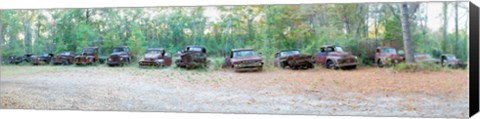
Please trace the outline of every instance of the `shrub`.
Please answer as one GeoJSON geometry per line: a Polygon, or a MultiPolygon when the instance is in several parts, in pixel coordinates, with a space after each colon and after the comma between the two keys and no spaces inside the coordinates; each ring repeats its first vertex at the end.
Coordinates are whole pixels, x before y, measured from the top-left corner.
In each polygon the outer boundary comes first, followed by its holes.
{"type": "Polygon", "coordinates": [[[439,71],[445,69],[440,66],[440,65],[430,62],[420,62],[422,63],[408,64],[404,63],[400,63],[392,67],[393,70],[396,71],[412,72],[427,71],[439,71]]]}

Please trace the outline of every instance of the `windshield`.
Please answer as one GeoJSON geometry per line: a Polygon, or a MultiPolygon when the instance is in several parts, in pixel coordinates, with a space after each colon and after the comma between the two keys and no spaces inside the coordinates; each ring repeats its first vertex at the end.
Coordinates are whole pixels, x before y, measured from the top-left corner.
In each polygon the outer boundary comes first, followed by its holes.
{"type": "Polygon", "coordinates": [[[160,50],[151,50],[147,51],[147,54],[161,54],[163,52],[160,50]]]}
{"type": "Polygon", "coordinates": [[[328,47],[327,49],[327,52],[339,51],[343,51],[342,47],[336,46],[332,47],[328,47]]]}
{"type": "Polygon", "coordinates": [[[293,51],[285,51],[280,53],[280,57],[284,57],[293,55],[300,54],[300,52],[295,50],[293,51]]]}
{"type": "Polygon", "coordinates": [[[41,54],[40,56],[45,56],[46,57],[50,54],[43,53],[45,54],[41,54]]]}
{"type": "Polygon", "coordinates": [[[113,53],[120,52],[124,52],[124,48],[114,48],[113,51],[113,53]]]}
{"type": "Polygon", "coordinates": [[[452,60],[456,59],[456,57],[452,55],[446,55],[446,56],[448,60],[452,60]]]}
{"type": "Polygon", "coordinates": [[[202,48],[198,47],[191,47],[187,50],[192,51],[197,51],[201,52],[202,50],[202,48]]]}
{"type": "Polygon", "coordinates": [[[383,48],[382,47],[381,52],[386,53],[395,53],[396,55],[396,50],[393,48],[383,48]]]}
{"type": "Polygon", "coordinates": [[[94,52],[94,49],[90,48],[87,48],[82,51],[85,52],[89,53],[94,52]]]}
{"type": "Polygon", "coordinates": [[[235,58],[236,57],[242,57],[253,56],[257,56],[257,53],[255,51],[249,50],[247,51],[238,51],[233,53],[233,57],[235,58]]]}
{"type": "Polygon", "coordinates": [[[63,52],[65,53],[61,53],[64,55],[70,55],[70,52],[63,52]]]}
{"type": "Polygon", "coordinates": [[[414,58],[421,58],[432,59],[432,57],[430,55],[426,54],[416,54],[415,53],[414,58]]]}

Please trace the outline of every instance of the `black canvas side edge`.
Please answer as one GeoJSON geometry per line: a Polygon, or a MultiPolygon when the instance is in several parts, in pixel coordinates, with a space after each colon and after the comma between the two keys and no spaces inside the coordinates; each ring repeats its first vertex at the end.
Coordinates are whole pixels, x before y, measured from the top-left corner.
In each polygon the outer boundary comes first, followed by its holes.
{"type": "Polygon", "coordinates": [[[469,55],[470,59],[469,60],[469,78],[470,76],[469,83],[469,116],[471,117],[477,113],[478,113],[479,109],[479,89],[480,91],[479,84],[479,61],[480,63],[479,56],[479,9],[476,5],[471,2],[469,4],[469,29],[469,39],[469,49],[470,47],[469,55]]]}

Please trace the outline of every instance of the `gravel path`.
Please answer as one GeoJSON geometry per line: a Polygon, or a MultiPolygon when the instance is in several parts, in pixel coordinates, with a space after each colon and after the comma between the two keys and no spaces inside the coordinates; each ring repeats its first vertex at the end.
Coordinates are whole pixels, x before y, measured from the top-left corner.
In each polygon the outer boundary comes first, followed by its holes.
{"type": "Polygon", "coordinates": [[[271,69],[261,72],[253,72],[237,73],[227,70],[206,71],[200,70],[186,70],[174,68],[156,69],[141,69],[137,67],[116,67],[112,68],[103,66],[78,67],[74,66],[1,66],[0,85],[0,108],[45,109],[103,110],[140,111],[171,111],[194,112],[245,113],[328,115],[384,116],[459,117],[468,117],[468,71],[459,70],[432,72],[404,73],[393,72],[387,69],[371,68],[360,68],[356,70],[342,71],[336,71],[319,68],[308,70],[301,70],[297,71],[276,69],[271,69]]]}

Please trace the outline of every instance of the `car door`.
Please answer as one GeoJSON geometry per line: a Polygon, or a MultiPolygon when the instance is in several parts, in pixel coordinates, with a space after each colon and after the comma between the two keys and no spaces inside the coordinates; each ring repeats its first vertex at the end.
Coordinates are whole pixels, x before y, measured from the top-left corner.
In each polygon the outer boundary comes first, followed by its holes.
{"type": "Polygon", "coordinates": [[[320,52],[317,52],[315,55],[315,62],[319,64],[325,64],[326,62],[326,57],[328,52],[326,50],[328,49],[324,48],[321,48],[320,52]]]}
{"type": "Polygon", "coordinates": [[[230,52],[228,56],[226,57],[225,58],[225,67],[230,67],[232,64],[231,59],[233,56],[233,52],[230,52]]]}
{"type": "Polygon", "coordinates": [[[279,66],[279,62],[280,58],[279,60],[279,54],[281,53],[276,53],[274,57],[274,66],[278,67],[279,66]]]}

